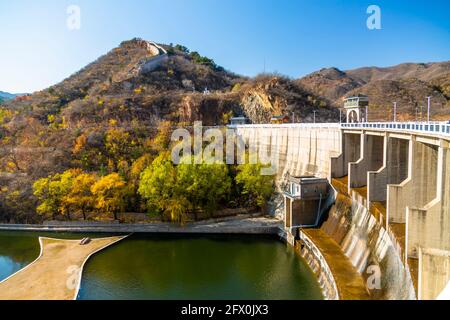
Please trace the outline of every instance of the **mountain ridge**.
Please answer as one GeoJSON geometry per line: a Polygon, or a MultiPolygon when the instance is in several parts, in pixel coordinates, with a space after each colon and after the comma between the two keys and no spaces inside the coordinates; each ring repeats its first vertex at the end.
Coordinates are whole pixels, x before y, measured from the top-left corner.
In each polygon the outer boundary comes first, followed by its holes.
{"type": "Polygon", "coordinates": [[[405,63],[388,67],[365,67],[344,71],[333,67],[319,70],[297,80],[297,82],[315,94],[324,98],[336,107],[341,107],[346,96],[362,93],[368,95],[371,102],[370,108],[374,117],[370,120],[388,120],[393,116],[385,111],[391,112],[392,103],[397,102],[399,107],[400,118],[407,120],[417,119],[418,110],[422,110],[427,96],[431,96],[433,102],[432,115],[438,119],[448,118],[450,103],[450,61],[422,63],[405,63]]]}

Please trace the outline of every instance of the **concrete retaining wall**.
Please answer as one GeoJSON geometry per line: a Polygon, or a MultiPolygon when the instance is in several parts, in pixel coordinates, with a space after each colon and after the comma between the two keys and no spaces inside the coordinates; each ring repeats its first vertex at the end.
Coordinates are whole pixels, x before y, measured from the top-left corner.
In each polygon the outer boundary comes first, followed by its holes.
{"type": "Polygon", "coordinates": [[[280,229],[282,229],[282,222],[274,219],[258,218],[248,218],[246,219],[224,219],[224,221],[215,221],[194,223],[183,226],[183,227],[169,223],[137,224],[122,224],[110,223],[88,224],[72,224],[68,223],[63,225],[0,225],[0,230],[9,231],[57,232],[103,233],[107,233],[111,234],[118,233],[154,233],[203,234],[279,234],[280,229]]]}
{"type": "Polygon", "coordinates": [[[419,299],[427,300],[436,298],[436,294],[442,293],[446,286],[446,284],[450,284],[450,251],[428,249],[420,250],[419,256],[420,254],[419,274],[421,278],[429,279],[431,281],[424,281],[420,283],[419,290],[419,299]]]}
{"type": "Polygon", "coordinates": [[[397,185],[403,182],[408,178],[409,158],[409,141],[392,137],[388,134],[387,134],[383,148],[384,157],[383,166],[379,171],[368,171],[368,197],[370,202],[376,201],[383,202],[387,202],[387,185],[394,184],[392,185],[397,185]]]}
{"type": "MultiPolygon", "coordinates": [[[[380,202],[386,206],[386,221],[384,226],[392,242],[407,269],[412,268],[414,276],[417,280],[417,296],[422,299],[433,299],[439,296],[446,286],[450,272],[450,265],[446,257],[450,255],[450,162],[449,158],[450,152],[448,139],[420,134],[393,132],[386,132],[383,150],[384,157],[383,166],[379,171],[368,171],[367,185],[368,201],[364,206],[369,207],[375,202],[380,202]]],[[[363,138],[363,157],[356,162],[349,164],[349,184],[353,187],[364,186],[363,170],[369,170],[367,163],[371,162],[370,158],[371,154],[366,152],[364,144],[367,138],[363,138]]],[[[355,134],[367,135],[369,133],[354,129],[355,134]]]]}
{"type": "Polygon", "coordinates": [[[357,133],[344,133],[342,136],[342,145],[341,147],[342,153],[338,156],[331,159],[330,178],[340,178],[349,175],[349,164],[357,161],[361,158],[362,152],[362,142],[361,135],[357,133]]]}
{"type": "Polygon", "coordinates": [[[300,231],[300,241],[304,248],[297,246],[296,250],[298,250],[303,258],[305,259],[309,266],[316,275],[323,293],[325,300],[338,300],[340,299],[338,290],[337,285],[332,272],[324,257],[317,246],[309,239],[307,235],[300,231]]]}
{"type": "Polygon", "coordinates": [[[449,142],[445,141],[441,141],[441,145],[438,151],[437,169],[436,198],[431,201],[423,207],[407,207],[407,251],[409,256],[419,259],[419,296],[424,299],[435,299],[444,289],[449,280],[450,270],[450,265],[449,261],[450,253],[450,155],[449,142]]]}

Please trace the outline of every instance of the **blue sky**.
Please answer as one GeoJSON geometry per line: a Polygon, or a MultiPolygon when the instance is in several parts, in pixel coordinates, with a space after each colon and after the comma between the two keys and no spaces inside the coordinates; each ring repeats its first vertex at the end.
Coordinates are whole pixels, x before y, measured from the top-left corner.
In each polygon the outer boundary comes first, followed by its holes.
{"type": "Polygon", "coordinates": [[[252,76],[264,71],[264,61],[268,72],[278,72],[296,78],[325,67],[334,66],[344,70],[364,66],[387,66],[405,62],[426,62],[450,60],[450,1],[354,0],[219,0],[64,0],[0,0],[0,90],[12,92],[31,92],[45,88],[62,80],[127,39],[138,37],[163,43],[180,43],[213,59],[219,64],[230,70],[245,75],[252,76]],[[382,30],[370,30],[366,27],[367,7],[374,4],[381,8],[382,30]],[[78,5],[81,10],[81,30],[70,31],[65,24],[68,17],[66,10],[69,5],[78,5]]]}

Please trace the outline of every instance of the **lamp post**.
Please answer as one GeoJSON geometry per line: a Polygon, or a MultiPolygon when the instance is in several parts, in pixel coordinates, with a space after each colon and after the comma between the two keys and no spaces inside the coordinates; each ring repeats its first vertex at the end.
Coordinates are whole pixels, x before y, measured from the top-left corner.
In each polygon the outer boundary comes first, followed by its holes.
{"type": "Polygon", "coordinates": [[[397,122],[397,102],[394,102],[394,122],[397,122]]]}
{"type": "Polygon", "coordinates": [[[430,122],[430,117],[431,101],[431,96],[429,96],[428,98],[427,96],[428,104],[427,117],[427,121],[430,122]]]}
{"type": "Polygon", "coordinates": [[[313,111],[314,115],[314,125],[316,122],[316,115],[317,111],[313,111]]]}

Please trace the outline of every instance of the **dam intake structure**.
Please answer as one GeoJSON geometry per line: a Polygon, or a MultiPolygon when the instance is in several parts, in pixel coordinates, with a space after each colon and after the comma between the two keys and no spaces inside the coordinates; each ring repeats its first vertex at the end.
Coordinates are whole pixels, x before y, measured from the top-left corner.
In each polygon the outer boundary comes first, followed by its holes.
{"type": "MultiPolygon", "coordinates": [[[[229,127],[247,144],[275,152],[277,179],[277,193],[283,194],[289,182],[289,177],[314,177],[327,179],[333,191],[329,195],[335,203],[323,218],[320,230],[337,244],[364,281],[372,299],[435,299],[442,294],[450,280],[450,124],[442,122],[387,122],[383,123],[359,122],[360,123],[234,125],[229,127]]],[[[301,237],[302,228],[294,228],[287,224],[286,231],[291,235],[292,243],[299,243],[302,251],[301,237]]],[[[302,214],[300,210],[289,212],[289,219],[302,214]]]]}

